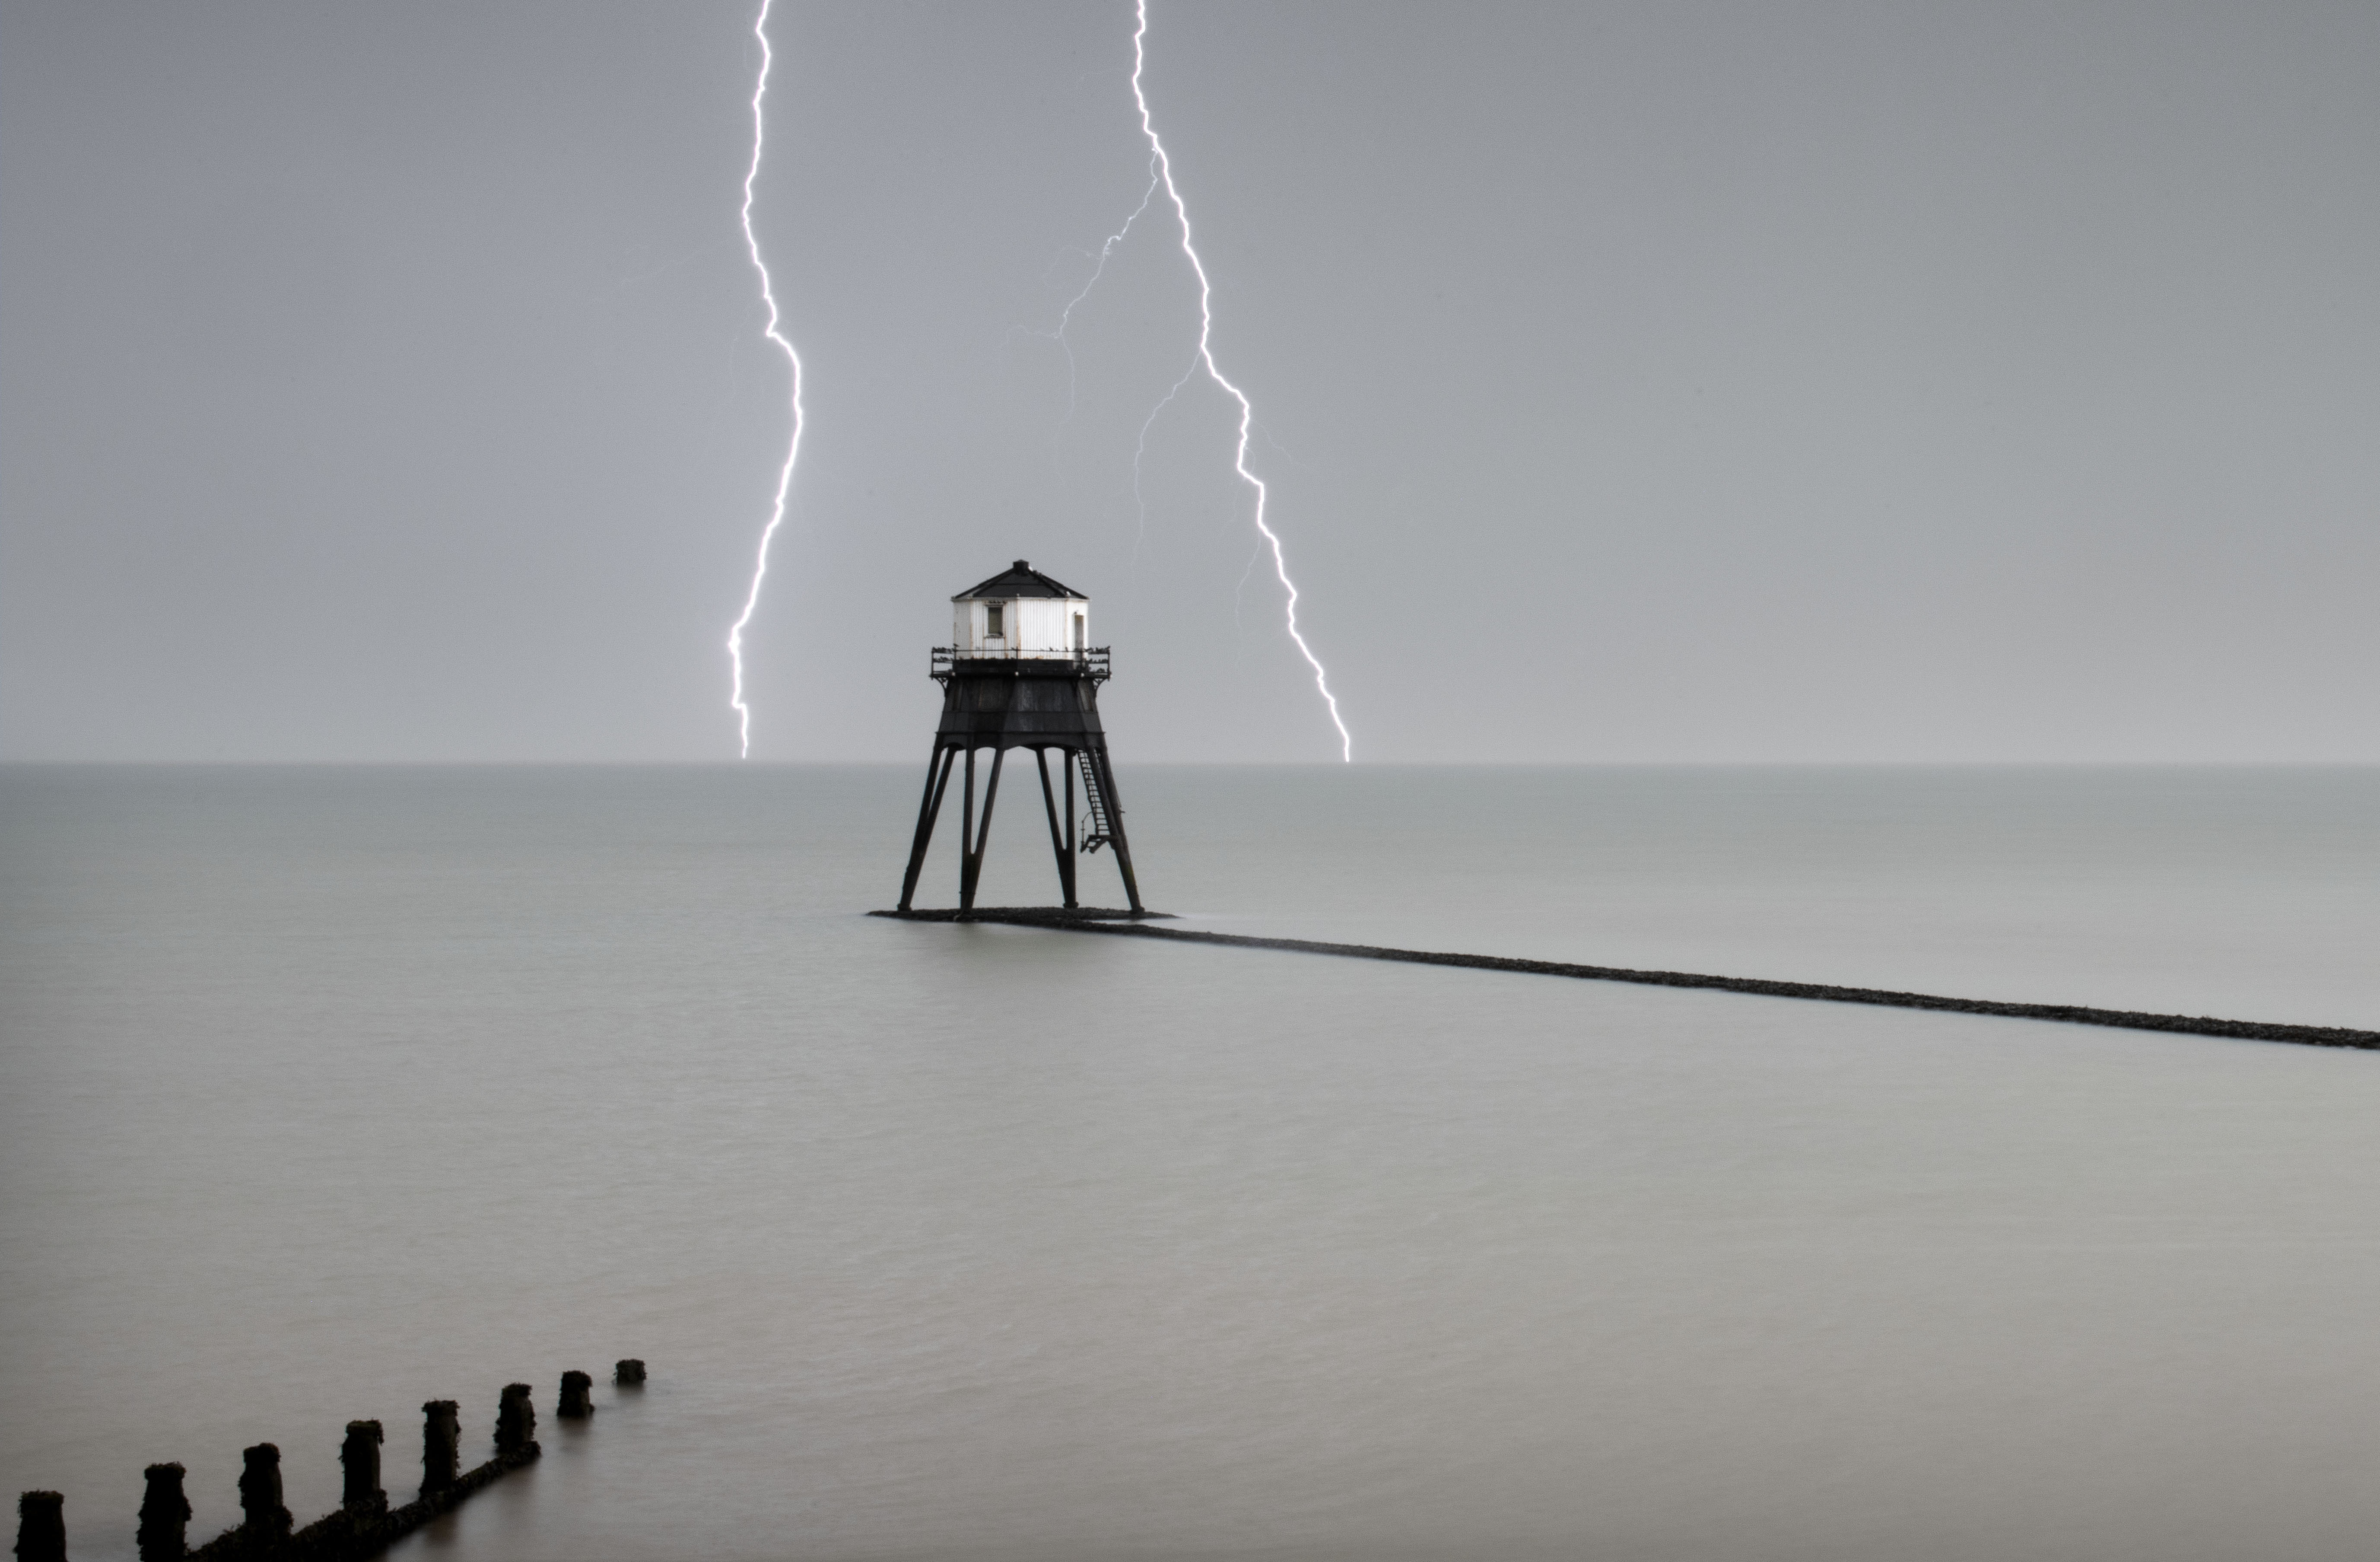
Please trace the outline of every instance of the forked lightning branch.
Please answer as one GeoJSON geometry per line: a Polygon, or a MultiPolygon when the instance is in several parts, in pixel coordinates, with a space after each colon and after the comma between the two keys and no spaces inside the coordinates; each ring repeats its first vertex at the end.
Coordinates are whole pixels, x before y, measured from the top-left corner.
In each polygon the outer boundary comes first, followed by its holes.
{"type": "MultiPolygon", "coordinates": [[[[1253,522],[1283,589],[1286,630],[1308,666],[1342,744],[1342,761],[1352,760],[1352,738],[1328,681],[1328,673],[1296,620],[1300,593],[1288,569],[1283,541],[1268,520],[1269,487],[1248,464],[1254,418],[1252,401],[1242,388],[1223,374],[1212,351],[1212,284],[1194,240],[1186,202],[1176,182],[1170,154],[1158,133],[1145,85],[1148,20],[1148,0],[1136,0],[1132,88],[1143,134],[1149,145],[1151,181],[1137,209],[1102,246],[1091,278],[1065,309],[1054,335],[1068,354],[1071,412],[1073,356],[1064,335],[1075,310],[1097,286],[1110,256],[1122,244],[1161,187],[1175,214],[1182,250],[1198,285],[1200,326],[1190,366],[1148,416],[1135,457],[1135,492],[1148,430],[1186,386],[1202,373],[1236,405],[1238,414],[1232,470],[1253,494],[1253,522]]],[[[785,355],[790,373],[790,434],[768,519],[761,532],[746,601],[726,639],[731,664],[731,707],[736,714],[741,754],[750,755],[751,712],[746,699],[744,637],[759,605],[771,545],[786,517],[804,424],[801,359],[782,327],[782,312],[753,224],[754,192],[766,148],[765,102],[773,56],[767,31],[773,0],[763,0],[753,29],[760,45],[760,66],[752,102],[753,150],[743,189],[741,226],[768,315],[764,336],[785,355]]]]}

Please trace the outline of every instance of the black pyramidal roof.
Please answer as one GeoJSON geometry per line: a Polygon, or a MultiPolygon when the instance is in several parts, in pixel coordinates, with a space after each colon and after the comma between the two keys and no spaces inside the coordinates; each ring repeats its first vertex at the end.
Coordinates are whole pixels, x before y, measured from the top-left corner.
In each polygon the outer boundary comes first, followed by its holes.
{"type": "Polygon", "coordinates": [[[1042,573],[1032,569],[1026,560],[1014,560],[1010,568],[953,597],[953,602],[984,598],[1057,598],[1087,601],[1086,597],[1042,573]]]}

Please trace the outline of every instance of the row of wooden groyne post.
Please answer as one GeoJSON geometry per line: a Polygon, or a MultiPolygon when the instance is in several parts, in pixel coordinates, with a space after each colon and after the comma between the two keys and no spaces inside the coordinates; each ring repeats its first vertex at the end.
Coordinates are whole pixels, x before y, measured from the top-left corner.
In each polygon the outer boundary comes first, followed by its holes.
{"type": "MultiPolygon", "coordinates": [[[[416,1501],[392,1509],[380,1478],[383,1427],[379,1421],[349,1422],[340,1451],[344,1485],[341,1507],[298,1530],[283,1501],[280,1448],[271,1442],[246,1448],[238,1486],[244,1521],[193,1551],[188,1544],[187,1528],[192,1510],[184,1491],[185,1467],[177,1462],[149,1465],[137,1539],[140,1562],[336,1562],[377,1556],[393,1543],[459,1506],[466,1498],[540,1457],[530,1385],[515,1383],[502,1389],[495,1425],[493,1457],[468,1471],[461,1470],[459,1408],[455,1400],[424,1403],[422,1480],[416,1501]]],[[[20,1495],[18,1562],[67,1562],[63,1495],[32,1490],[20,1495]]],[[[564,1373],[555,1412],[558,1419],[585,1421],[593,1415],[591,1375],[576,1371],[564,1373]]],[[[615,1384],[634,1387],[647,1381],[644,1361],[623,1359],[615,1365],[615,1384]]]]}

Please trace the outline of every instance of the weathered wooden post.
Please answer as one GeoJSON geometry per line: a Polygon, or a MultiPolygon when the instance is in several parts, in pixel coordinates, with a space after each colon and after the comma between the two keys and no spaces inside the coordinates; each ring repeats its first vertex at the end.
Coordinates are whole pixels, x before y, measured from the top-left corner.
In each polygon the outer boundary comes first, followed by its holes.
{"type": "Polygon", "coordinates": [[[529,1385],[516,1383],[505,1385],[502,1392],[495,1429],[496,1452],[499,1458],[518,1453],[534,1440],[535,1419],[529,1385]]]}
{"type": "Polygon", "coordinates": [[[378,1515],[386,1512],[387,1497],[381,1480],[381,1449],[384,1440],[383,1427],[377,1419],[348,1422],[340,1455],[344,1476],[342,1507],[352,1513],[378,1515]]]}
{"type": "Polygon", "coordinates": [[[151,1465],[145,1468],[146,1487],[140,1513],[136,1538],[140,1562],[179,1562],[187,1554],[187,1525],[193,1512],[184,1492],[185,1467],[176,1461],[151,1465]]]}
{"type": "Polygon", "coordinates": [[[556,1419],[570,1420],[588,1420],[593,1412],[590,1397],[592,1379],[589,1373],[573,1370],[563,1374],[556,1419]]]}
{"type": "Polygon", "coordinates": [[[275,1444],[265,1443],[243,1449],[244,1468],[237,1484],[244,1514],[243,1531],[253,1542],[284,1540],[291,1531],[292,1517],[284,1504],[279,1449],[275,1444]]]}
{"type": "Polygon", "coordinates": [[[645,1361],[636,1359],[622,1359],[615,1365],[615,1385],[641,1386],[646,1381],[647,1374],[645,1361]]]}
{"type": "Polygon", "coordinates": [[[66,1541],[63,1516],[63,1494],[47,1491],[25,1491],[19,1497],[19,1527],[15,1551],[19,1562],[66,1562],[66,1541]]]}
{"type": "Polygon", "coordinates": [[[419,1496],[427,1499],[453,1488],[459,1480],[459,1429],[457,1402],[451,1400],[437,1400],[424,1403],[423,1476],[419,1496]]]}

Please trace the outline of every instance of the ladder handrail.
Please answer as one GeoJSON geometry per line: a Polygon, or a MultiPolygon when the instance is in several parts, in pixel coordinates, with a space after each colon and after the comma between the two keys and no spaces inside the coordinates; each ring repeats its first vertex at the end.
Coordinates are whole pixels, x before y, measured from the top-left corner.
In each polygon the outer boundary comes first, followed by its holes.
{"type": "Polygon", "coordinates": [[[1096,853],[1101,847],[1111,843],[1111,834],[1106,801],[1098,782],[1096,768],[1087,750],[1077,750],[1075,756],[1083,777],[1090,830],[1079,845],[1085,853],[1096,853]]]}

